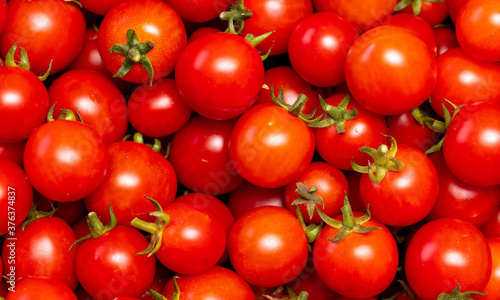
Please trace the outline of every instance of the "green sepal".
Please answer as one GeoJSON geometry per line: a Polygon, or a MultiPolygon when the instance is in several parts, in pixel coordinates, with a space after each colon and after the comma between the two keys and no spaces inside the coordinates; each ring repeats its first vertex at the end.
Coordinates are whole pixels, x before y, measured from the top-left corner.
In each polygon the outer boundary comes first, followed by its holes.
{"type": "Polygon", "coordinates": [[[461,289],[461,287],[459,283],[458,286],[449,294],[443,293],[438,296],[437,300],[474,300],[468,296],[474,295],[487,296],[485,295],[487,294],[474,291],[463,292],[462,294],[461,289]]]}
{"type": "Polygon", "coordinates": [[[231,4],[229,7],[229,11],[225,11],[220,13],[219,18],[224,21],[228,21],[228,27],[225,32],[226,32],[238,35],[242,32],[244,25],[244,20],[250,18],[254,13],[250,10],[245,8],[244,5],[243,0],[237,0],[237,4],[231,4]]]}
{"type": "Polygon", "coordinates": [[[310,127],[319,128],[323,128],[328,127],[334,125],[338,134],[340,135],[345,133],[345,126],[346,122],[355,118],[358,116],[358,112],[353,106],[352,110],[348,111],[347,108],[351,99],[351,95],[348,93],[341,101],[337,107],[327,104],[325,100],[320,96],[319,98],[321,107],[324,111],[328,117],[313,123],[309,124],[310,127]]]}
{"type": "Polygon", "coordinates": [[[54,208],[51,210],[47,212],[39,211],[37,211],[35,203],[33,203],[30,209],[30,211],[27,217],[24,222],[23,221],[21,228],[23,232],[26,226],[31,224],[38,219],[52,217],[55,213],[60,207],[54,208]]]}

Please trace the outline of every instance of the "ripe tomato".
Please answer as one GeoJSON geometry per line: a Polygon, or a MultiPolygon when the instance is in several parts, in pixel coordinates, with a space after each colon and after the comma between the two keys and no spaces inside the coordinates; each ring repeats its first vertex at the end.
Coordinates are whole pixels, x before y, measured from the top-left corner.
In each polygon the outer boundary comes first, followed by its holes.
{"type": "Polygon", "coordinates": [[[26,142],[25,140],[20,140],[22,141],[11,143],[0,143],[0,157],[5,158],[13,162],[22,167],[23,163],[23,155],[26,142]]]}
{"type": "Polygon", "coordinates": [[[454,218],[444,218],[429,222],[419,229],[411,239],[406,252],[405,263],[405,271],[408,282],[414,293],[423,299],[436,299],[442,293],[449,293],[460,284],[462,292],[471,291],[481,291],[486,285],[490,277],[492,266],[492,256],[487,241],[475,226],[466,221],[454,218]]]}
{"type": "Polygon", "coordinates": [[[221,12],[225,11],[228,7],[233,1],[231,0],[220,0],[216,1],[210,0],[165,0],[166,3],[173,7],[183,20],[190,22],[203,23],[211,20],[218,17],[221,12]]]}
{"type": "MultiPolygon", "coordinates": [[[[318,275],[325,285],[338,294],[346,297],[361,298],[376,296],[387,288],[394,278],[398,265],[398,253],[396,243],[391,233],[386,226],[372,218],[361,225],[367,227],[377,227],[381,228],[364,234],[352,233],[339,242],[330,241],[337,235],[338,229],[326,225],[321,231],[313,246],[313,261],[318,275]]],[[[364,213],[354,212],[354,217],[360,217],[364,213]]],[[[340,215],[334,218],[340,221],[344,218],[340,215]]]]}
{"type": "Polygon", "coordinates": [[[433,91],[437,76],[437,66],[434,52],[418,37],[406,29],[390,25],[384,25],[373,29],[361,36],[353,45],[347,56],[345,70],[347,85],[354,98],[367,109],[375,113],[385,115],[397,115],[412,110],[427,100],[433,91]]]}
{"type": "Polygon", "coordinates": [[[92,70],[73,70],[60,75],[51,85],[48,91],[49,95],[49,105],[54,107],[54,118],[58,118],[61,112],[60,109],[71,109],[74,113],[77,109],[82,118],[83,122],[97,130],[102,137],[102,141],[106,145],[119,141],[124,137],[128,127],[127,110],[125,99],[118,88],[109,80],[104,75],[92,70]]]}
{"type": "Polygon", "coordinates": [[[36,127],[40,125],[45,121],[49,108],[49,100],[47,91],[40,79],[31,72],[19,67],[14,67],[0,66],[0,105],[2,108],[0,111],[0,142],[5,143],[9,143],[18,142],[27,139],[36,127]]]}
{"type": "MultiPolygon", "coordinates": [[[[444,53],[448,50],[454,48],[459,47],[458,40],[457,42],[455,31],[451,26],[443,25],[441,26],[437,26],[433,28],[433,30],[437,46],[437,52],[438,56],[444,53]]],[[[439,65],[438,68],[439,70],[439,65]]]]}
{"type": "MultiPolygon", "coordinates": [[[[214,266],[208,270],[197,274],[189,275],[178,274],[174,278],[179,287],[180,295],[180,300],[216,299],[227,299],[250,300],[254,300],[255,297],[249,285],[238,275],[229,269],[218,266],[214,266]]],[[[174,279],[170,279],[167,283],[162,293],[167,299],[171,299],[174,292],[174,279]]]]}
{"type": "Polygon", "coordinates": [[[347,21],[336,14],[328,12],[322,12],[310,15],[301,19],[291,33],[288,48],[290,61],[295,71],[305,80],[311,84],[322,87],[331,87],[345,82],[344,67],[347,53],[352,45],[359,35],[354,26],[347,21]]]}
{"type": "Polygon", "coordinates": [[[401,11],[402,13],[413,14],[418,16],[423,19],[427,22],[432,26],[440,24],[447,18],[448,14],[447,4],[448,0],[444,0],[440,2],[429,1],[423,0],[424,1],[418,0],[411,0],[412,4],[420,1],[420,12],[415,11],[412,5],[408,5],[401,11]]]}
{"type": "Polygon", "coordinates": [[[0,33],[2,32],[5,26],[8,14],[8,8],[7,1],[5,0],[1,0],[0,3],[0,33]]]}
{"type": "Polygon", "coordinates": [[[77,300],[77,298],[73,291],[61,282],[52,278],[38,277],[27,277],[16,282],[14,291],[8,293],[6,299],[7,300],[41,299],[62,300],[77,300]]]}
{"type": "Polygon", "coordinates": [[[90,194],[101,184],[108,166],[108,156],[102,138],[96,130],[85,124],[77,121],[61,120],[54,120],[37,127],[28,140],[24,151],[24,165],[27,176],[35,189],[43,195],[54,201],[69,202],[78,200],[90,194]]]}
{"type": "Polygon", "coordinates": [[[99,15],[105,16],[110,9],[119,4],[126,1],[127,0],[109,0],[105,1],[93,0],[81,0],[79,1],[83,7],[89,11],[99,15]]]}
{"type": "Polygon", "coordinates": [[[471,0],[447,0],[448,12],[451,19],[454,24],[456,23],[456,20],[459,12],[464,5],[470,1],[471,0]]]}
{"type": "Polygon", "coordinates": [[[454,175],[461,180],[472,185],[481,186],[492,186],[500,184],[500,172],[496,169],[500,164],[500,104],[492,104],[481,102],[470,104],[462,107],[452,120],[445,135],[443,143],[443,152],[446,163],[454,175]]]}
{"type": "Polygon", "coordinates": [[[488,220],[480,229],[480,230],[486,238],[498,236],[500,236],[500,209],[496,209],[494,214],[493,217],[488,220]]]}
{"type": "Polygon", "coordinates": [[[405,144],[414,146],[423,151],[426,151],[439,142],[440,135],[432,130],[426,125],[422,125],[417,122],[410,112],[406,112],[399,115],[391,117],[389,123],[388,134],[396,139],[399,144],[405,144]]]}
{"type": "Polygon", "coordinates": [[[148,245],[147,239],[137,230],[129,226],[118,225],[118,226],[96,238],[91,238],[83,242],[78,249],[76,256],[75,267],[79,282],[88,294],[95,299],[112,299],[119,296],[130,296],[139,297],[149,288],[153,280],[156,266],[154,256],[140,255],[136,254],[145,249],[148,245]]]}
{"type": "Polygon", "coordinates": [[[84,199],[87,210],[95,212],[105,222],[110,220],[109,207],[111,203],[119,224],[128,225],[136,216],[146,221],[151,221],[155,219],[148,213],[154,210],[154,205],[144,197],[145,195],[154,199],[162,206],[166,206],[174,201],[177,189],[177,182],[175,172],[170,163],[161,155],[145,145],[130,141],[121,141],[108,146],[107,151],[109,158],[108,169],[101,185],[91,194],[84,199]]]}
{"type": "Polygon", "coordinates": [[[407,29],[411,31],[425,42],[429,47],[435,54],[437,49],[433,30],[429,23],[425,21],[422,17],[415,15],[411,13],[400,13],[391,17],[385,24],[390,25],[399,26],[407,29]]]}
{"type": "Polygon", "coordinates": [[[175,68],[175,80],[180,93],[187,104],[195,111],[206,118],[215,119],[230,119],[240,115],[253,105],[264,82],[264,65],[258,52],[250,43],[243,38],[234,34],[220,32],[202,37],[189,44],[180,55],[175,68]]]}
{"type": "Polygon", "coordinates": [[[251,210],[236,221],[230,231],[227,241],[228,250],[231,263],[236,272],[245,280],[251,284],[262,287],[275,287],[287,283],[300,274],[306,264],[308,255],[308,249],[306,237],[301,225],[292,213],[283,208],[271,206],[265,206],[251,210]]]}
{"type": "Polygon", "coordinates": [[[33,189],[24,172],[19,166],[9,160],[0,157],[0,234],[5,234],[8,232],[13,232],[8,235],[13,235],[16,229],[24,220],[28,216],[33,200],[33,189]]]}
{"type": "Polygon", "coordinates": [[[355,26],[359,32],[364,32],[380,24],[385,19],[391,16],[396,6],[396,0],[337,0],[313,0],[314,7],[320,12],[325,11],[337,13],[339,15],[355,26]]]}
{"type": "Polygon", "coordinates": [[[256,48],[263,54],[267,53],[271,49],[270,55],[279,55],[287,52],[289,39],[293,29],[298,22],[307,16],[313,13],[313,6],[311,0],[283,0],[279,1],[273,0],[246,0],[244,3],[245,8],[251,10],[253,14],[249,19],[245,20],[242,35],[251,34],[255,36],[259,36],[268,32],[274,32],[262,42],[258,44],[256,48]]]}
{"type": "Polygon", "coordinates": [[[71,290],[75,289],[78,283],[74,264],[75,260],[77,247],[69,248],[76,240],[76,235],[68,224],[58,217],[50,217],[37,219],[22,229],[18,228],[12,237],[17,239],[13,242],[7,240],[3,243],[2,250],[2,256],[4,259],[4,273],[7,277],[13,268],[16,280],[27,277],[45,277],[57,280],[68,286],[71,290]]]}
{"type": "Polygon", "coordinates": [[[236,172],[229,156],[228,146],[231,134],[236,120],[213,120],[205,118],[201,116],[197,116],[189,120],[187,124],[174,135],[171,142],[169,158],[175,170],[179,182],[189,189],[195,191],[213,195],[219,195],[227,193],[235,189],[243,180],[240,175],[236,172]]]}
{"type": "Polygon", "coordinates": [[[18,43],[18,46],[26,49],[30,62],[31,71],[38,75],[44,74],[48,69],[52,59],[51,74],[57,73],[69,65],[77,56],[84,42],[86,26],[84,17],[80,9],[76,4],[57,0],[16,0],[8,2],[8,16],[6,25],[0,37],[0,51],[4,57],[14,43],[18,43]]]}
{"type": "Polygon", "coordinates": [[[131,59],[126,60],[123,54],[109,52],[113,45],[124,45],[128,43],[127,37],[129,28],[134,30],[139,43],[153,42],[154,46],[146,55],[152,67],[154,75],[150,74],[144,67],[136,63],[126,75],[120,74],[123,80],[135,83],[146,83],[156,79],[164,78],[173,71],[177,58],[187,42],[187,37],[185,29],[179,16],[170,6],[160,0],[133,0],[124,2],[112,8],[105,16],[100,26],[97,38],[99,52],[106,68],[112,73],[116,74],[124,62],[133,63],[131,59]]]}
{"type": "Polygon", "coordinates": [[[156,82],[151,86],[144,84],[139,87],[132,93],[128,102],[129,117],[130,123],[138,132],[150,137],[161,137],[169,135],[179,130],[186,124],[189,119],[191,114],[191,110],[180,95],[173,79],[166,78],[156,82]]]}
{"type": "Polygon", "coordinates": [[[491,252],[492,260],[492,266],[491,275],[489,280],[485,288],[481,292],[486,294],[486,296],[474,295],[473,294],[472,299],[477,300],[492,300],[500,298],[500,289],[498,288],[500,283],[500,237],[493,237],[486,240],[488,244],[491,252]]]}
{"type": "Polygon", "coordinates": [[[236,189],[229,194],[229,198],[227,204],[235,219],[238,219],[247,212],[255,208],[262,206],[270,206],[285,207],[284,200],[284,187],[274,188],[264,188],[257,186],[245,181],[236,189]]]}
{"type": "Polygon", "coordinates": [[[500,50],[497,46],[500,41],[498,35],[500,32],[500,25],[497,19],[500,5],[497,1],[487,0],[470,0],[463,6],[458,14],[455,24],[456,26],[456,33],[457,39],[461,47],[466,53],[475,58],[483,61],[494,62],[500,61],[500,50]]]}
{"type": "Polygon", "coordinates": [[[306,126],[304,122],[293,116],[289,112],[274,104],[261,104],[253,107],[240,117],[232,131],[229,143],[229,156],[239,174],[248,181],[258,186],[270,188],[275,188],[288,184],[301,173],[311,162],[314,152],[314,136],[312,130],[306,126]]]}

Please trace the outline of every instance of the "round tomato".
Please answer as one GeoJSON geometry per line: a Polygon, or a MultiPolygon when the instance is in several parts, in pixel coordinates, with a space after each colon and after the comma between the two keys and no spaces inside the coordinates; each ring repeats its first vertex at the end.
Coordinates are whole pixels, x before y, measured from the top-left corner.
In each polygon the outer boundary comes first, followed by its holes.
{"type": "Polygon", "coordinates": [[[22,167],[23,163],[23,159],[24,149],[26,144],[26,140],[22,140],[18,142],[8,143],[0,143],[0,157],[5,158],[13,162],[22,167]]]}
{"type": "Polygon", "coordinates": [[[448,13],[447,4],[448,0],[444,0],[439,2],[423,0],[409,0],[411,1],[404,0],[407,4],[408,2],[412,3],[400,11],[408,14],[413,14],[418,16],[423,19],[427,22],[432,26],[440,24],[448,17],[448,13]],[[420,5],[419,11],[415,10],[413,6],[415,4],[420,5]]]}
{"type": "Polygon", "coordinates": [[[285,207],[284,198],[284,187],[274,188],[264,188],[257,186],[245,181],[236,189],[229,194],[229,198],[227,204],[235,219],[238,219],[247,212],[255,208],[262,206],[270,206],[285,207]]]}
{"type": "Polygon", "coordinates": [[[42,277],[26,277],[15,283],[15,291],[9,292],[7,295],[6,300],[40,299],[63,300],[77,300],[76,296],[71,289],[61,282],[55,279],[42,277]]]}
{"type": "Polygon", "coordinates": [[[384,25],[373,29],[362,35],[353,45],[347,56],[345,70],[347,85],[354,98],[367,109],[375,113],[383,115],[397,115],[412,110],[426,101],[433,91],[437,76],[437,66],[435,54],[426,43],[407,29],[391,25],[384,25]]]}
{"type": "Polygon", "coordinates": [[[210,0],[165,0],[166,3],[173,7],[183,20],[190,22],[194,22],[199,23],[206,22],[218,17],[220,13],[226,10],[233,1],[231,0],[220,0],[216,1],[210,0]]]}
{"type": "Polygon", "coordinates": [[[127,0],[109,0],[105,1],[93,0],[80,0],[81,5],[87,10],[96,14],[104,16],[110,9],[119,4],[126,1],[127,0]]]}
{"type": "Polygon", "coordinates": [[[492,300],[500,298],[500,289],[498,288],[500,283],[500,237],[487,238],[487,242],[491,251],[492,261],[492,266],[491,275],[489,280],[485,288],[481,292],[486,294],[485,296],[473,295],[471,298],[475,300],[492,300]]]}
{"type": "Polygon", "coordinates": [[[413,14],[407,13],[400,13],[391,17],[385,24],[390,25],[399,26],[407,29],[411,31],[425,42],[435,54],[437,50],[436,43],[434,36],[433,28],[422,18],[413,14]]]}
{"type": "Polygon", "coordinates": [[[433,28],[434,36],[436,41],[437,47],[437,52],[438,56],[444,53],[448,50],[454,48],[459,47],[458,40],[457,42],[455,31],[451,26],[445,25],[440,25],[442,26],[437,26],[433,28]]]}

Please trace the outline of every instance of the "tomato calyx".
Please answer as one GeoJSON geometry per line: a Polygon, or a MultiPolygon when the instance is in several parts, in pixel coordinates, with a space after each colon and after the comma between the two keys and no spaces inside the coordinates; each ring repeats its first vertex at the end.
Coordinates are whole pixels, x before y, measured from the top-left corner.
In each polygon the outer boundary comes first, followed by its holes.
{"type": "Polygon", "coordinates": [[[131,221],[131,225],[136,228],[151,234],[150,243],[146,249],[136,254],[139,255],[148,254],[148,258],[158,251],[162,243],[163,230],[167,227],[170,222],[170,216],[164,212],[160,204],[156,201],[150,197],[144,196],[144,197],[152,202],[156,209],[156,210],[149,213],[152,216],[156,217],[155,223],[146,222],[136,217],[131,221]]]}
{"type": "MultiPolygon", "coordinates": [[[[289,297],[291,297],[288,299],[295,300],[307,300],[309,295],[309,293],[305,291],[301,291],[298,296],[296,293],[295,293],[289,288],[287,288],[287,292],[289,297]]],[[[277,295],[264,295],[264,298],[271,300],[284,299],[275,297],[277,295]]]]}
{"type": "Polygon", "coordinates": [[[474,299],[470,298],[471,295],[475,295],[486,296],[486,294],[484,293],[477,292],[475,291],[461,292],[461,287],[459,283],[458,286],[449,294],[447,294],[443,293],[438,296],[437,300],[472,300],[474,299]]]}
{"type": "Polygon", "coordinates": [[[441,3],[445,1],[443,0],[401,0],[396,6],[394,10],[396,12],[402,10],[411,4],[414,15],[419,15],[421,11],[422,6],[422,2],[426,2],[441,3]]]}
{"type": "Polygon", "coordinates": [[[312,219],[316,205],[319,205],[324,208],[324,203],[321,197],[315,194],[319,190],[314,184],[310,189],[300,182],[296,183],[297,188],[295,191],[300,197],[292,202],[292,205],[296,205],[305,204],[307,208],[309,218],[312,219]]]}
{"type": "Polygon", "coordinates": [[[119,54],[126,57],[117,73],[112,76],[121,78],[126,75],[132,68],[137,62],[147,71],[150,76],[150,86],[152,86],[153,81],[154,71],[151,63],[146,54],[154,48],[155,44],[151,41],[140,43],[136,33],[132,28],[127,31],[127,44],[115,44],[110,47],[110,53],[114,53],[119,54]]]}
{"type": "MultiPolygon", "coordinates": [[[[20,49],[20,56],[19,63],[16,62],[14,57],[17,49],[17,43],[14,43],[7,53],[5,59],[5,66],[15,67],[19,67],[25,70],[30,71],[30,65],[28,57],[26,50],[22,47],[18,48],[20,49]]],[[[49,64],[48,71],[47,69],[46,73],[38,77],[41,81],[45,81],[49,75],[51,70],[53,60],[51,60],[49,64]]]]}
{"type": "Polygon", "coordinates": [[[308,248],[310,253],[312,253],[312,250],[311,245],[317,238],[323,227],[323,222],[322,222],[318,224],[312,224],[306,225],[303,218],[301,211],[297,204],[293,204],[296,208],[296,212],[297,218],[305,233],[308,244],[308,248]]]}
{"type": "MultiPolygon", "coordinates": [[[[72,110],[68,109],[60,109],[62,112],[58,118],[57,120],[59,120],[76,121],[76,117],[77,117],[79,122],[83,123],[82,117],[81,116],[76,108],[75,107],[76,116],[75,115],[72,110]]],[[[55,103],[53,104],[49,110],[47,116],[47,122],[50,122],[55,121],[53,115],[55,107],[55,103]]]]}
{"type": "Polygon", "coordinates": [[[383,144],[379,146],[377,150],[369,147],[361,147],[360,151],[368,154],[374,159],[374,163],[372,165],[369,161],[367,166],[361,166],[355,163],[353,158],[351,162],[352,170],[362,173],[368,173],[370,178],[373,183],[380,183],[386,175],[388,171],[392,171],[396,172],[401,171],[404,167],[404,163],[400,160],[395,157],[397,150],[397,145],[396,141],[392,136],[388,136],[391,140],[391,144],[390,148],[383,144]]]}
{"type": "Polygon", "coordinates": [[[65,0],[63,1],[67,3],[71,3],[75,4],[81,8],[83,8],[82,4],[78,1],[76,0],[65,0]]]}
{"type": "Polygon", "coordinates": [[[338,243],[348,236],[353,233],[365,234],[375,230],[383,229],[379,227],[366,227],[362,225],[371,219],[371,215],[369,209],[369,204],[366,209],[366,213],[362,216],[358,217],[354,217],[353,211],[346,194],[344,196],[344,206],[341,208],[343,219],[342,221],[337,220],[329,217],[317,208],[316,209],[322,220],[328,225],[338,230],[336,236],[332,239],[327,239],[334,243],[338,243]]]}
{"type": "MultiPolygon", "coordinates": [[[[174,291],[170,300],[180,300],[180,292],[179,287],[177,283],[176,279],[180,277],[177,276],[173,276],[174,291]]],[[[150,288],[148,291],[152,295],[154,299],[159,300],[169,300],[169,299],[164,296],[156,291],[150,288]]]]}
{"type": "Polygon", "coordinates": [[[309,127],[319,128],[323,128],[328,127],[334,125],[338,134],[340,135],[345,133],[345,125],[348,120],[352,120],[358,116],[358,112],[353,106],[352,110],[347,110],[351,97],[349,92],[341,101],[338,106],[334,106],[326,103],[320,95],[320,101],[321,107],[324,111],[326,113],[327,117],[315,123],[310,124],[309,127]]]}
{"type": "Polygon", "coordinates": [[[90,233],[87,235],[77,240],[69,247],[68,252],[70,251],[72,247],[78,243],[92,238],[95,239],[112,230],[117,226],[117,219],[115,214],[112,208],[111,204],[109,206],[110,222],[104,226],[95,212],[90,212],[87,216],[87,222],[89,229],[90,233]]]}
{"type": "Polygon", "coordinates": [[[22,224],[21,228],[24,232],[24,230],[26,226],[31,224],[38,219],[52,217],[55,213],[60,207],[53,208],[51,211],[47,212],[41,211],[37,211],[36,206],[33,202],[30,211],[26,219],[22,224]]]}
{"type": "Polygon", "coordinates": [[[307,124],[311,124],[316,122],[320,120],[323,116],[323,114],[316,118],[312,120],[317,110],[317,108],[314,109],[314,111],[306,115],[303,113],[301,111],[305,104],[307,100],[307,96],[303,94],[298,95],[297,100],[291,105],[287,104],[284,99],[283,90],[283,86],[281,86],[277,99],[274,93],[274,88],[272,83],[270,89],[272,101],[277,105],[282,108],[286,110],[292,115],[298,118],[307,124]]]}
{"type": "Polygon", "coordinates": [[[145,143],[144,136],[139,132],[137,132],[133,134],[133,137],[131,134],[127,134],[122,140],[123,141],[128,141],[132,136],[132,141],[136,142],[137,143],[143,144],[149,147],[156,152],[160,153],[162,145],[160,140],[155,138],[153,144],[149,143],[145,143]]]}
{"type": "MultiPolygon", "coordinates": [[[[245,40],[247,40],[251,45],[255,47],[260,43],[263,41],[273,33],[274,33],[274,31],[270,31],[270,32],[265,33],[256,37],[250,33],[245,36],[245,40]]],[[[271,47],[266,54],[262,55],[261,56],[262,61],[265,61],[269,56],[271,52],[272,48],[273,47],[271,47]]]]}
{"type": "Polygon", "coordinates": [[[228,11],[220,12],[219,19],[228,21],[228,29],[225,31],[235,34],[239,35],[242,31],[244,26],[244,20],[250,18],[254,13],[250,10],[245,8],[244,5],[243,0],[238,0],[236,4],[231,4],[228,11]],[[236,21],[236,27],[234,26],[236,21]]]}

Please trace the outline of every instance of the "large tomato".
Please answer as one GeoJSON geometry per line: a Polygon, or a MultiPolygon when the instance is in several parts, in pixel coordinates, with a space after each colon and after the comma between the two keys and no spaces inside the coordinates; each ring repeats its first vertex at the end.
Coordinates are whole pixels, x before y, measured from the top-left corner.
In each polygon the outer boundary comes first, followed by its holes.
{"type": "Polygon", "coordinates": [[[124,63],[128,71],[125,75],[120,70],[119,77],[134,83],[146,83],[156,79],[165,77],[173,71],[178,57],[187,42],[187,35],[181,19],[174,9],[162,1],[156,0],[133,0],[124,2],[114,7],[107,13],[100,26],[97,38],[99,51],[105,66],[111,73],[116,74],[124,63]],[[110,52],[112,45],[122,45],[123,53],[110,52]],[[136,32],[136,41],[132,42],[133,38],[128,38],[130,29],[136,32]],[[154,74],[150,74],[144,66],[148,61],[151,65],[154,74]],[[140,53],[140,60],[138,54],[134,60],[124,56],[140,53]],[[133,44],[136,42],[150,44],[142,47],[133,44]],[[152,45],[153,48],[147,51],[152,45]],[[135,59],[138,63],[134,64],[135,59]]]}
{"type": "Polygon", "coordinates": [[[363,106],[374,113],[385,115],[397,115],[412,110],[427,100],[433,91],[437,76],[437,66],[435,54],[426,43],[407,29],[391,25],[384,25],[373,29],[362,35],[353,45],[347,56],[345,70],[347,86],[355,99],[363,106]]]}
{"type": "Polygon", "coordinates": [[[86,28],[84,16],[77,5],[66,1],[54,0],[14,0],[8,2],[8,15],[6,25],[0,37],[0,51],[4,57],[14,43],[26,49],[29,57],[31,70],[38,75],[44,74],[48,69],[52,60],[51,74],[61,71],[75,59],[83,45],[84,41],[86,28]]]}
{"type": "Polygon", "coordinates": [[[264,66],[258,51],[245,39],[234,34],[226,33],[214,33],[191,42],[181,53],[175,68],[175,76],[176,84],[182,97],[191,108],[202,116],[213,119],[229,119],[238,116],[250,108],[256,100],[264,82],[264,66]]]}

